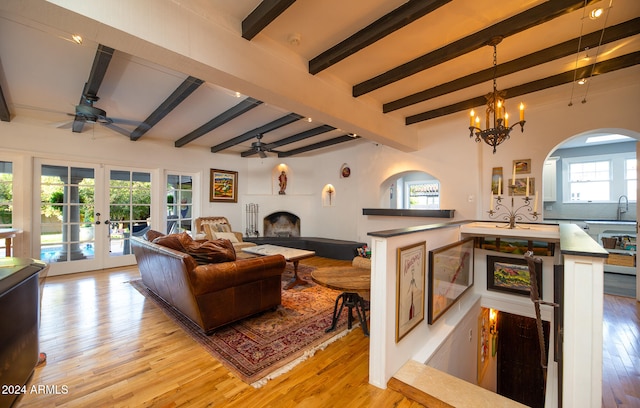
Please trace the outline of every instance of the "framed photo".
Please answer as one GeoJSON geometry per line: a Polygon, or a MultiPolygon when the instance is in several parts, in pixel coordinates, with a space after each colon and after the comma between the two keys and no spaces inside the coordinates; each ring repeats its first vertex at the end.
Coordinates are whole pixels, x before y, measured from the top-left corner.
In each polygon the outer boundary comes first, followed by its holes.
{"type": "Polygon", "coordinates": [[[429,252],[428,324],[432,324],[440,317],[473,285],[473,261],[474,239],[470,238],[439,248],[429,252]]]}
{"type": "MultiPolygon", "coordinates": [[[[530,297],[530,276],[527,263],[524,258],[516,258],[487,255],[487,290],[497,291],[530,297]]],[[[540,297],[542,298],[542,264],[536,264],[536,274],[540,297]]]]}
{"type": "Polygon", "coordinates": [[[531,159],[519,159],[513,161],[513,164],[515,171],[516,174],[527,174],[531,172],[531,159]]]}
{"type": "Polygon", "coordinates": [[[497,195],[501,195],[503,194],[502,190],[503,190],[502,182],[503,178],[503,168],[501,167],[494,167],[492,170],[491,189],[492,193],[497,195]]]}
{"type": "Polygon", "coordinates": [[[234,171],[211,169],[210,172],[210,202],[227,202],[236,203],[238,198],[237,195],[237,185],[238,173],[234,171]]]}
{"type": "Polygon", "coordinates": [[[422,242],[397,249],[397,285],[396,308],[396,342],[398,342],[419,323],[424,320],[425,287],[426,253],[426,242],[422,242]]]}
{"type": "Polygon", "coordinates": [[[531,177],[527,177],[525,178],[516,178],[514,184],[513,179],[509,179],[509,185],[514,186],[515,184],[515,188],[510,188],[510,195],[517,196],[525,196],[527,192],[527,180],[529,183],[529,187],[528,191],[529,193],[529,197],[533,196],[535,192],[535,178],[531,177]]]}

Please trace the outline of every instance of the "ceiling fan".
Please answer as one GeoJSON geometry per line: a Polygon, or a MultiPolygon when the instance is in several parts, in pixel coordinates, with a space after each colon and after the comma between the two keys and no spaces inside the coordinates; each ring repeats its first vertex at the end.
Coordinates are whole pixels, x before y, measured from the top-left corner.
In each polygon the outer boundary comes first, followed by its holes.
{"type": "Polygon", "coordinates": [[[75,106],[75,113],[69,113],[68,115],[75,117],[72,128],[73,131],[79,133],[82,131],[82,126],[76,126],[76,124],[91,123],[98,123],[128,137],[131,137],[131,132],[114,124],[116,123],[137,126],[141,123],[140,122],[123,119],[108,117],[106,111],[94,106],[93,103],[99,100],[99,96],[83,94],[84,102],[75,106]]]}
{"type": "Polygon", "coordinates": [[[262,143],[261,140],[263,136],[262,134],[257,134],[256,139],[257,137],[257,141],[252,143],[251,145],[251,149],[261,158],[265,158],[267,157],[266,153],[272,151],[272,150],[268,148],[266,144],[262,143]]]}

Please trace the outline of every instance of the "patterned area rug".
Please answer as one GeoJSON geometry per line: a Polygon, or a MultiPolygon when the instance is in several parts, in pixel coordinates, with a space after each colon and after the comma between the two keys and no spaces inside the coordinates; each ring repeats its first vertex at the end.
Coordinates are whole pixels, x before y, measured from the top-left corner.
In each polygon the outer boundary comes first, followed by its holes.
{"type": "MultiPolygon", "coordinates": [[[[325,288],[312,282],[310,275],[314,268],[299,264],[298,275],[310,284],[282,291],[282,304],[274,311],[268,311],[220,328],[208,337],[193,323],[143,286],[142,280],[131,281],[132,286],[158,306],[196,341],[242,380],[257,388],[261,387],[269,380],[288,371],[332,342],[347,334],[346,309],[342,314],[336,330],[329,333],[324,332],[331,325],[334,303],[340,292],[325,288]]],[[[292,277],[292,266],[288,263],[282,278],[283,287],[292,277]]]]}

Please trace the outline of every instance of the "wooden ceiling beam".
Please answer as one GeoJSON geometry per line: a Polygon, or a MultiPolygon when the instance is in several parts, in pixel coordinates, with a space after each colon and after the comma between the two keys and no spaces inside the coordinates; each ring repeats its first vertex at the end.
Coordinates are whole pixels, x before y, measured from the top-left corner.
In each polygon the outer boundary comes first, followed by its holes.
{"type": "Polygon", "coordinates": [[[599,0],[556,0],[546,2],[461,39],[440,48],[358,84],[353,87],[353,96],[357,97],[373,91],[432,67],[478,49],[487,45],[489,40],[497,36],[506,37],[516,34],[525,30],[586,6],[599,0]]]}
{"type": "Polygon", "coordinates": [[[247,96],[243,101],[217,116],[208,122],[184,136],[175,142],[175,147],[181,147],[206,134],[226,123],[240,116],[261,104],[263,102],[247,96]]]}
{"type": "MultiPolygon", "coordinates": [[[[98,91],[101,85],[115,50],[114,49],[101,44],[99,44],[96,53],[88,79],[83,88],[82,94],[80,98],[79,105],[84,105],[89,106],[93,104],[86,98],[97,98],[98,91]]],[[[72,131],[78,133],[82,132],[85,121],[76,116],[72,125],[72,131]]]]}
{"type": "Polygon", "coordinates": [[[9,122],[11,119],[10,111],[2,90],[2,88],[0,85],[0,120],[2,121],[9,122]]]}
{"type": "Polygon", "coordinates": [[[309,73],[316,74],[379,40],[429,13],[450,2],[452,0],[411,0],[382,17],[356,33],[310,60],[309,65],[309,73]]]}
{"type": "MultiPolygon", "coordinates": [[[[498,65],[496,73],[498,78],[504,76],[574,54],[580,45],[581,50],[595,48],[599,45],[608,43],[636,35],[640,33],[640,17],[608,28],[603,32],[599,31],[588,34],[580,38],[576,38],[505,63],[498,65]]],[[[493,67],[486,69],[432,88],[383,104],[383,112],[387,113],[413,105],[427,100],[453,92],[491,80],[493,76],[493,67]]]]}
{"type": "MultiPolygon", "coordinates": [[[[557,86],[573,82],[575,78],[588,78],[599,75],[640,64],[640,51],[638,51],[595,64],[583,67],[576,70],[572,70],[517,86],[510,88],[504,90],[508,99],[543,90],[557,86]]],[[[405,118],[405,124],[409,125],[425,121],[450,114],[473,109],[485,104],[486,100],[484,96],[480,96],[436,109],[410,116],[405,118]]]]}
{"type": "Polygon", "coordinates": [[[327,140],[306,146],[288,151],[284,152],[278,152],[278,158],[287,157],[299,154],[318,149],[335,145],[340,143],[347,142],[353,140],[359,139],[359,136],[344,135],[338,137],[327,140]]]}
{"type": "MultiPolygon", "coordinates": [[[[272,143],[266,144],[262,147],[267,151],[269,151],[275,148],[285,145],[293,143],[331,131],[337,129],[329,125],[323,125],[312,129],[293,135],[272,143]]],[[[251,149],[243,152],[241,154],[242,157],[248,157],[258,153],[255,149],[251,149]]]]}
{"type": "Polygon", "coordinates": [[[287,125],[303,118],[303,116],[293,113],[291,113],[264,125],[247,132],[215,146],[211,147],[211,152],[215,153],[257,137],[257,135],[266,133],[287,125]]]}
{"type": "Polygon", "coordinates": [[[189,75],[176,90],[141,123],[138,126],[130,135],[130,140],[136,141],[161,120],[165,117],[198,88],[204,81],[189,75]]]}
{"type": "Polygon", "coordinates": [[[296,1],[294,0],[263,0],[242,22],[242,37],[248,40],[250,40],[275,19],[290,6],[296,1]]]}

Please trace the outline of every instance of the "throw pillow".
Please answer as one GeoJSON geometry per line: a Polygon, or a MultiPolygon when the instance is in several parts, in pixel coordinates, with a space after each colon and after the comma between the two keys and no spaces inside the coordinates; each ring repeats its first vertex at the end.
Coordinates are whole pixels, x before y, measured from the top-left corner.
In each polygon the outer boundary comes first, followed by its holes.
{"type": "Polygon", "coordinates": [[[218,222],[217,227],[218,232],[231,232],[231,228],[229,224],[223,223],[219,223],[218,222]]]}
{"type": "Polygon", "coordinates": [[[202,227],[205,234],[207,240],[212,240],[216,239],[215,232],[212,225],[210,224],[203,224],[202,227]]]}
{"type": "Polygon", "coordinates": [[[239,243],[239,241],[236,236],[233,232],[218,232],[216,233],[215,234],[216,238],[220,239],[224,239],[228,240],[232,243],[239,243]]]}
{"type": "Polygon", "coordinates": [[[174,234],[166,235],[155,238],[152,242],[178,251],[184,252],[184,248],[179,238],[179,236],[183,234],[188,235],[185,233],[180,234],[174,234]]]}
{"type": "Polygon", "coordinates": [[[225,239],[215,239],[217,240],[197,241],[192,241],[185,246],[185,252],[194,258],[199,265],[224,262],[235,261],[236,257],[235,251],[230,241],[225,239]]]}
{"type": "Polygon", "coordinates": [[[144,239],[145,239],[152,242],[157,238],[163,236],[164,236],[164,234],[158,231],[154,230],[148,230],[144,235],[144,239]]]}

